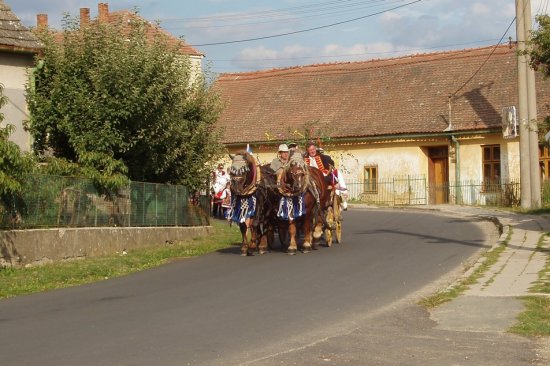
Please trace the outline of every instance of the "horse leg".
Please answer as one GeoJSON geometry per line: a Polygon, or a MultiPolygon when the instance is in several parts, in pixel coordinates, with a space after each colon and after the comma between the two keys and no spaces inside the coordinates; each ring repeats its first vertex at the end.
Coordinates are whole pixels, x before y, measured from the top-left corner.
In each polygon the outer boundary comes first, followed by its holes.
{"type": "Polygon", "coordinates": [[[308,218],[309,214],[306,214],[306,215],[303,226],[304,230],[304,241],[303,245],[302,250],[303,253],[307,253],[311,251],[312,249],[312,229],[311,231],[313,217],[309,217],[308,218]]]}
{"type": "Polygon", "coordinates": [[[247,255],[252,256],[253,256],[257,248],[258,237],[256,228],[253,223],[253,220],[250,218],[245,220],[246,227],[247,231],[247,238],[249,238],[248,242],[248,244],[249,242],[247,255]]]}
{"type": "Polygon", "coordinates": [[[262,231],[260,227],[258,227],[256,232],[258,233],[259,237],[258,244],[259,242],[258,251],[259,249],[259,254],[264,254],[268,251],[270,246],[269,239],[269,230],[271,229],[267,228],[267,229],[262,231]]]}
{"type": "Polygon", "coordinates": [[[324,228],[323,221],[322,212],[320,208],[318,210],[317,218],[316,216],[314,231],[313,236],[313,241],[312,246],[315,247],[315,246],[319,241],[323,234],[323,226],[324,228]]]}
{"type": "Polygon", "coordinates": [[[241,232],[242,237],[241,252],[241,256],[247,256],[248,250],[247,230],[247,227],[245,223],[240,223],[239,226],[239,228],[241,232]]]}
{"type": "Polygon", "coordinates": [[[267,227],[267,234],[266,232],[267,240],[267,244],[268,250],[273,250],[274,238],[274,228],[272,224],[269,224],[267,227]]]}
{"type": "Polygon", "coordinates": [[[278,224],[278,234],[282,252],[283,251],[287,251],[289,246],[287,243],[288,239],[287,237],[289,234],[289,228],[288,223],[283,221],[279,221],[278,224]]]}
{"type": "Polygon", "coordinates": [[[295,255],[297,251],[296,230],[296,224],[294,220],[290,220],[292,221],[289,221],[289,230],[290,244],[287,250],[287,253],[291,255],[295,255]]]}

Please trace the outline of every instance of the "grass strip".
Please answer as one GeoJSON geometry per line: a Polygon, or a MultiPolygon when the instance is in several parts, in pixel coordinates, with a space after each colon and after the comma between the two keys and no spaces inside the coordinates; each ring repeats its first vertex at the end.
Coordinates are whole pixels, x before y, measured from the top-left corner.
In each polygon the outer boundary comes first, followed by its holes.
{"type": "Polygon", "coordinates": [[[436,293],[419,301],[419,304],[427,308],[434,308],[442,304],[450,301],[456,298],[466,290],[471,285],[476,283],[489,269],[493,265],[497,262],[501,254],[507,247],[512,235],[513,231],[512,227],[509,227],[508,234],[504,241],[503,241],[486,252],[483,256],[484,260],[472,273],[470,276],[462,279],[452,286],[436,293]]]}
{"type": "Polygon", "coordinates": [[[131,250],[124,254],[88,258],[25,268],[0,268],[0,298],[6,298],[100,281],[129,274],[162,265],[173,259],[198,256],[209,253],[235,245],[240,242],[240,232],[237,225],[229,226],[226,222],[213,220],[214,234],[152,248],[131,250]]]}
{"type": "MultiPolygon", "coordinates": [[[[550,336],[550,296],[526,296],[521,298],[526,309],[518,316],[517,323],[508,330],[516,334],[532,337],[543,336],[550,336]]],[[[539,278],[529,290],[531,293],[546,294],[550,294],[550,248],[544,246],[544,240],[550,233],[546,233],[540,237],[537,246],[536,251],[547,254],[545,266],[539,273],[539,278]]]]}
{"type": "Polygon", "coordinates": [[[529,337],[550,336],[550,297],[542,296],[526,296],[521,298],[525,306],[526,310],[519,315],[517,324],[510,328],[509,331],[513,333],[529,337]]]}
{"type": "Polygon", "coordinates": [[[550,294],[550,247],[545,247],[544,242],[545,238],[550,235],[550,233],[546,233],[540,237],[537,246],[536,251],[544,254],[547,256],[545,265],[543,269],[539,273],[539,278],[530,289],[530,292],[537,293],[541,293],[550,294]]]}

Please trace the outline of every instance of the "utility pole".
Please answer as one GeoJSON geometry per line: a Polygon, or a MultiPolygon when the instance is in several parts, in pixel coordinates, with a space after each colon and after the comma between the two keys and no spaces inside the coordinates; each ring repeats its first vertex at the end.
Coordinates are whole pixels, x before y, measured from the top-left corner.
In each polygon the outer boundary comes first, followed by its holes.
{"type": "MultiPolygon", "coordinates": [[[[529,136],[529,140],[530,144],[529,149],[531,170],[530,171],[531,195],[531,208],[537,208],[541,206],[541,187],[540,178],[539,155],[538,129],[537,120],[537,104],[535,78],[535,72],[530,66],[530,56],[526,55],[527,69],[527,81],[529,136]]],[[[529,38],[532,30],[531,11],[531,0],[524,0],[524,18],[525,36],[529,38]]]]}
{"type": "Polygon", "coordinates": [[[516,4],[516,26],[518,49],[519,53],[518,62],[519,129],[520,139],[520,169],[521,191],[521,204],[522,208],[529,209],[539,207],[541,198],[540,193],[539,157],[538,146],[538,135],[536,123],[537,114],[536,111],[536,94],[534,70],[528,65],[529,59],[524,53],[526,49],[526,42],[531,30],[531,7],[530,0],[515,0],[516,4]]]}

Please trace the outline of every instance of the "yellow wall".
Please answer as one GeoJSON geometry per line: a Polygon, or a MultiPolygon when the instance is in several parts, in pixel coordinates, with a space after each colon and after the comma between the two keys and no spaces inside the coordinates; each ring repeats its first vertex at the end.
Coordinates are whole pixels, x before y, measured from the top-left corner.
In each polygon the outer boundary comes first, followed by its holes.
{"type": "MultiPolygon", "coordinates": [[[[450,138],[442,137],[404,141],[362,142],[343,144],[336,144],[324,146],[325,152],[333,158],[340,170],[344,175],[347,182],[361,182],[364,178],[364,167],[368,165],[376,165],[378,169],[378,177],[383,180],[390,179],[397,176],[424,176],[428,180],[428,148],[438,146],[449,146],[449,182],[455,182],[455,143],[451,144],[450,138]]],[[[511,139],[503,139],[502,134],[486,135],[458,136],[460,161],[459,165],[460,180],[481,182],[483,178],[482,157],[482,145],[488,145],[499,144],[501,148],[501,171],[503,180],[519,180],[519,138],[511,139]]],[[[276,156],[277,145],[269,146],[262,145],[261,147],[251,147],[261,164],[270,163],[276,156]]],[[[243,145],[242,147],[233,147],[228,150],[233,153],[247,147],[243,145]]],[[[227,157],[224,162],[228,168],[230,162],[227,157]]]]}

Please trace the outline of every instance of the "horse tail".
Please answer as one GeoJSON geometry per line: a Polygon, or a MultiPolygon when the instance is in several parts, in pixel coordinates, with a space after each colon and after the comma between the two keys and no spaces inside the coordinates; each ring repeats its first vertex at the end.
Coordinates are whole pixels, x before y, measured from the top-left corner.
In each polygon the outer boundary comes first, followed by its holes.
{"type": "Polygon", "coordinates": [[[310,180],[311,184],[309,185],[310,187],[310,191],[314,197],[316,202],[315,206],[314,207],[314,224],[316,224],[319,216],[320,216],[322,221],[323,227],[325,229],[329,227],[329,225],[324,215],[323,214],[319,215],[320,212],[322,212],[320,197],[320,194],[318,188],[318,184],[315,179],[310,180]]]}

